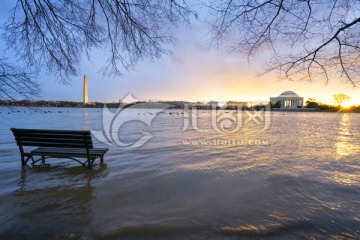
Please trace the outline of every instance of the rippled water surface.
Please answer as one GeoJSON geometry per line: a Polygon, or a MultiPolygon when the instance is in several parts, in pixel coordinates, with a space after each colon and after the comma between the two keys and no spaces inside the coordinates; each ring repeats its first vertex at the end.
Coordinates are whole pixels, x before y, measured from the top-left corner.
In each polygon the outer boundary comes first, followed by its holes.
{"type": "MultiPolygon", "coordinates": [[[[43,112],[33,112],[25,108],[0,108],[0,239],[80,239],[230,239],[333,239],[341,237],[345,239],[360,239],[360,115],[345,113],[272,112],[270,128],[262,132],[264,126],[253,122],[242,126],[236,133],[221,133],[211,129],[210,112],[199,111],[197,117],[199,130],[195,130],[190,127],[184,131],[184,116],[180,110],[167,110],[155,117],[150,127],[138,121],[129,123],[120,128],[119,140],[129,144],[144,135],[141,131],[150,133],[153,137],[141,147],[134,149],[121,149],[115,146],[107,146],[94,138],[96,147],[108,147],[109,151],[105,156],[105,165],[96,162],[94,169],[88,170],[75,162],[64,159],[49,159],[44,166],[21,167],[19,151],[9,128],[72,129],[88,129],[101,130],[102,122],[102,109],[42,108],[43,112]]],[[[127,111],[127,117],[149,115],[152,110],[136,110],[127,111]]]]}

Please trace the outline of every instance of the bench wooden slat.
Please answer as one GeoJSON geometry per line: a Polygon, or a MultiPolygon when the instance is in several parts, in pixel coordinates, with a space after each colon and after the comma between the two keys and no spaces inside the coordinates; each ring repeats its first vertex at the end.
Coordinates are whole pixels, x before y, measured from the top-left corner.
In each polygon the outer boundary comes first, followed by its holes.
{"type": "Polygon", "coordinates": [[[91,132],[88,130],[58,130],[40,129],[26,129],[12,128],[12,130],[14,130],[18,133],[45,133],[49,134],[53,133],[56,134],[70,134],[81,135],[85,133],[86,134],[91,135],[91,132]]]}
{"type": "MultiPolygon", "coordinates": [[[[35,155],[42,155],[55,154],[74,155],[79,155],[86,156],[87,152],[86,149],[82,149],[64,148],[49,148],[39,147],[39,148],[32,150],[31,153],[35,155]]],[[[109,150],[105,148],[96,148],[94,149],[89,149],[89,152],[91,156],[99,156],[104,154],[109,150]]]]}
{"type": "MultiPolygon", "coordinates": [[[[74,151],[74,152],[78,151],[82,151],[82,149],[72,148],[67,148],[51,147],[40,147],[33,150],[46,151],[56,151],[60,149],[63,151],[74,151]]],[[[108,151],[108,148],[92,148],[94,149],[90,149],[88,150],[95,151],[108,151]]]]}
{"type": "Polygon", "coordinates": [[[91,135],[87,135],[73,134],[57,134],[39,133],[28,133],[30,134],[22,133],[16,133],[16,137],[19,138],[27,137],[32,138],[30,137],[37,138],[56,138],[73,139],[91,139],[91,135]]]}
{"type": "Polygon", "coordinates": [[[74,143],[68,144],[70,143],[65,143],[47,142],[25,141],[21,141],[21,145],[24,146],[32,146],[37,147],[35,146],[48,147],[52,147],[69,148],[86,148],[86,145],[83,143],[74,143]]]}
{"type": "Polygon", "coordinates": [[[92,139],[73,139],[55,138],[45,138],[23,137],[19,137],[15,139],[17,140],[15,141],[30,142],[38,142],[43,143],[41,142],[56,143],[61,143],[78,144],[85,144],[92,145],[92,139]]]}

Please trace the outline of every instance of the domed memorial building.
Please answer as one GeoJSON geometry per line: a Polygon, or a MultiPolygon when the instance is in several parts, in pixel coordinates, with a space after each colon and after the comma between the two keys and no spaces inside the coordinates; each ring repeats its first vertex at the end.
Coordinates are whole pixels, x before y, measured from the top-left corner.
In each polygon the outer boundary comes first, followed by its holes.
{"type": "Polygon", "coordinates": [[[299,96],[299,95],[292,91],[286,91],[282,93],[277,97],[272,97],[270,98],[270,102],[274,107],[275,108],[302,108],[303,106],[303,102],[304,98],[299,96]]]}

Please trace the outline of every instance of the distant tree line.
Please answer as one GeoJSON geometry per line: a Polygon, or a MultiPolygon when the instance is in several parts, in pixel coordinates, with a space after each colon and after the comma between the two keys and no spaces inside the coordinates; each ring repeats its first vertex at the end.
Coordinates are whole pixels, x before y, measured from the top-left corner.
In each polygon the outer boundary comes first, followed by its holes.
{"type": "MultiPolygon", "coordinates": [[[[96,102],[89,104],[83,104],[82,102],[70,101],[51,101],[39,100],[35,101],[31,100],[21,100],[17,101],[13,100],[0,100],[0,106],[9,106],[16,107],[14,106],[34,107],[103,107],[105,103],[96,102]]],[[[120,104],[118,103],[107,103],[110,105],[116,107],[120,104]]]]}
{"type": "Polygon", "coordinates": [[[130,108],[128,107],[137,108],[157,108],[178,109],[184,109],[185,105],[191,105],[191,102],[179,101],[167,101],[151,102],[141,101],[132,103],[116,102],[92,102],[85,104],[83,102],[71,101],[57,101],[35,100],[30,100],[24,99],[26,100],[0,100],[0,106],[4,106],[19,107],[23,106],[26,107],[63,107],[86,108],[101,108],[105,107],[112,108],[130,108]]]}
{"type": "Polygon", "coordinates": [[[358,105],[351,106],[347,107],[346,108],[342,106],[343,102],[347,101],[352,99],[347,95],[342,93],[338,93],[333,95],[335,105],[327,104],[321,102],[317,102],[315,98],[310,98],[306,100],[305,105],[306,108],[316,109],[324,111],[336,111],[355,112],[360,112],[360,104],[358,105]]]}

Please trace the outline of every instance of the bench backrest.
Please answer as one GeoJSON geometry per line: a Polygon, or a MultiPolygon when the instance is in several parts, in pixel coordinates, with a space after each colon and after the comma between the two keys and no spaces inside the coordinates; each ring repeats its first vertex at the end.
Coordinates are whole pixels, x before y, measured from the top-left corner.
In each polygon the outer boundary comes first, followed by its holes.
{"type": "Polygon", "coordinates": [[[93,145],[90,131],[64,130],[51,130],[29,129],[22,129],[10,128],[13,133],[16,141],[19,146],[27,146],[50,147],[78,148],[93,148],[93,145]]]}

